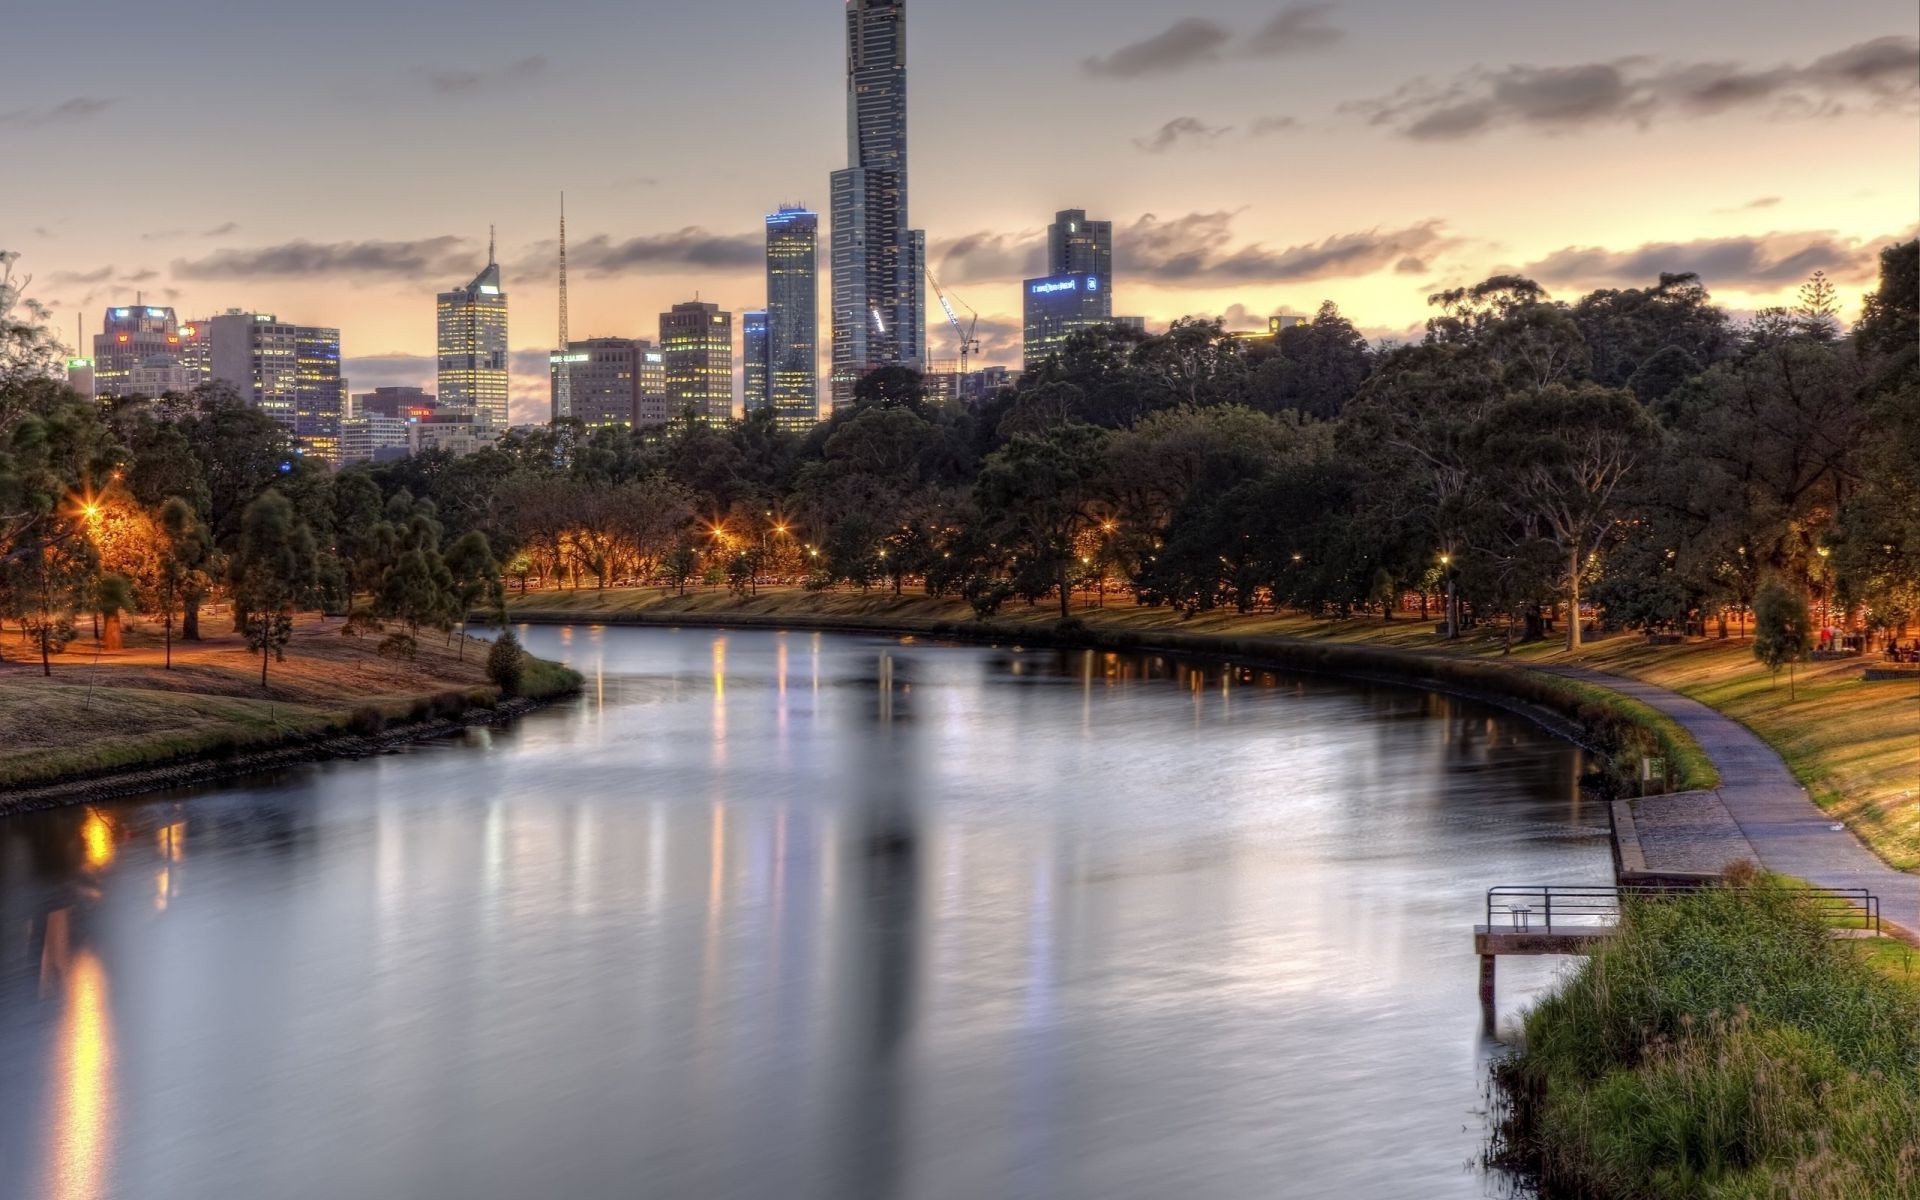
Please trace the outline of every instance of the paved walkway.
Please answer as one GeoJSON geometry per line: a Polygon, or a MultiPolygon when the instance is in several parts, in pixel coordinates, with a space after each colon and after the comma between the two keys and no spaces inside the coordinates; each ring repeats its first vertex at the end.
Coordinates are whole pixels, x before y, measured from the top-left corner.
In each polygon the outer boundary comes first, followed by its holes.
{"type": "Polygon", "coordinates": [[[1767,870],[1804,879],[1822,888],[1867,888],[1881,899],[1884,918],[1913,933],[1920,933],[1920,876],[1897,871],[1883,863],[1857,837],[1816,806],[1779,757],[1760,737],[1738,722],[1697,701],[1650,683],[1586,668],[1544,665],[1543,670],[1599,685],[1641,701],[1676,720],[1695,738],[1717,767],[1720,777],[1719,795],[1767,870]]]}

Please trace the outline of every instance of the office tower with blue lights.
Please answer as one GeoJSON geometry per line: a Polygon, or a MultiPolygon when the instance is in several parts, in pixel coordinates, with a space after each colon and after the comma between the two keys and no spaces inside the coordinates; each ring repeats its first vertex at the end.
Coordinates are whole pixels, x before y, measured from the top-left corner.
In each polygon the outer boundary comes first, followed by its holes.
{"type": "Polygon", "coordinates": [[[302,326],[282,321],[272,314],[231,311],[210,319],[212,378],[230,386],[250,405],[274,419],[304,452],[337,464],[341,455],[341,423],[346,413],[347,383],[341,375],[341,337],[338,328],[302,326]]]}
{"type": "Polygon", "coordinates": [[[908,199],[908,98],[905,0],[846,0],[849,166],[831,177],[832,362],[831,398],[834,409],[850,405],[854,386],[865,373],[894,363],[920,368],[925,360],[925,234],[911,228],[908,199]]]}
{"type": "Polygon", "coordinates": [[[743,405],[745,414],[750,417],[768,407],[770,403],[769,315],[767,310],[750,310],[742,313],[743,369],[743,405]]]}
{"type": "Polygon", "coordinates": [[[802,433],[818,422],[818,215],[804,208],[785,206],[767,218],[767,328],[770,396],[779,428],[802,433]]]}
{"type": "Polygon", "coordinates": [[[438,400],[441,413],[465,415],[504,432],[509,423],[508,298],[502,287],[501,273],[490,246],[489,260],[485,268],[467,286],[439,294],[437,301],[438,400]]]}
{"type": "Polygon", "coordinates": [[[1049,229],[1047,275],[1023,282],[1024,366],[1030,371],[1061,350],[1074,332],[1112,324],[1112,223],[1088,220],[1084,210],[1061,210],[1049,229]]]}

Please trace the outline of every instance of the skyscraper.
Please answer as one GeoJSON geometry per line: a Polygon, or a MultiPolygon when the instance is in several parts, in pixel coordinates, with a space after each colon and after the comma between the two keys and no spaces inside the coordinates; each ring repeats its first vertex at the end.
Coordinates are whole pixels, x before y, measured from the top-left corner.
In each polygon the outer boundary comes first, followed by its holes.
{"type": "Polygon", "coordinates": [[[553,420],[577,419],[589,427],[640,427],[650,376],[658,370],[660,357],[650,341],[609,337],[570,342],[565,352],[551,355],[553,420]],[[571,402],[571,412],[560,412],[563,395],[571,402]],[[654,372],[647,369],[651,358],[654,372]]]}
{"type": "Polygon", "coordinates": [[[206,375],[189,361],[196,346],[205,347],[204,330],[194,326],[181,326],[172,308],[137,304],[106,309],[102,332],[93,338],[93,393],[102,398],[161,394],[152,389],[185,390],[206,381],[206,375]]]}
{"type": "Polygon", "coordinates": [[[502,289],[501,275],[490,243],[488,265],[467,286],[438,295],[438,400],[442,412],[471,415],[504,431],[509,421],[508,298],[502,289]]]}
{"type": "Polygon", "coordinates": [[[751,310],[742,314],[744,412],[750,417],[770,404],[769,313],[765,310],[751,310]]]}
{"type": "Polygon", "coordinates": [[[1084,210],[1063,210],[1049,228],[1047,275],[1024,282],[1024,363],[1028,370],[1036,367],[1061,349],[1073,332],[1112,323],[1112,223],[1088,220],[1084,210]]]}
{"type": "Polygon", "coordinates": [[[230,311],[210,320],[212,348],[211,365],[214,380],[228,384],[249,404],[271,417],[307,452],[335,463],[339,462],[341,423],[346,407],[346,382],[341,375],[341,345],[339,329],[302,326],[280,321],[275,315],[230,311]]]}
{"type": "Polygon", "coordinates": [[[714,304],[695,301],[679,304],[661,316],[660,344],[664,356],[665,388],[669,420],[679,420],[690,408],[694,420],[717,427],[731,422],[733,415],[732,357],[732,316],[714,304]]]}
{"type": "Polygon", "coordinates": [[[1057,213],[1055,222],[1049,227],[1048,275],[1089,274],[1108,279],[1112,274],[1112,224],[1107,221],[1088,221],[1085,210],[1066,210],[1057,213]]]}
{"type": "Polygon", "coordinates": [[[802,433],[818,421],[818,216],[804,208],[785,206],[767,218],[767,288],[770,395],[780,428],[802,433]]]}
{"type": "Polygon", "coordinates": [[[869,370],[892,364],[920,365],[925,357],[924,233],[909,227],[906,0],[846,0],[849,167],[832,175],[833,406],[849,404],[855,383],[869,370]]]}

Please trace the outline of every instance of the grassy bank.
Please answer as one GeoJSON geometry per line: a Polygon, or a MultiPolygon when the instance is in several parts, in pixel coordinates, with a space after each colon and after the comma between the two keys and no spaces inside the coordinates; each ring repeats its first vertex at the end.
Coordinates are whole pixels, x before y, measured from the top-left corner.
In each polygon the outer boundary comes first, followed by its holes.
{"type": "Polygon", "coordinates": [[[1915,1200],[1920,1187],[1920,993],[1882,970],[1897,951],[1834,938],[1824,917],[1771,881],[1633,905],[1619,937],[1597,949],[1573,980],[1527,1017],[1527,1051],[1504,1067],[1501,1075],[1514,1103],[1511,1150],[1544,1178],[1546,1194],[1601,1199],[1656,1196],[1676,1200],[1862,1200],[1915,1200]]]}
{"type": "MultiPolygon", "coordinates": [[[[1428,655],[1440,654],[1511,666],[1576,664],[1639,678],[1695,698],[1747,725],[1774,747],[1821,805],[1855,829],[1885,859],[1900,869],[1920,869],[1920,682],[1864,683],[1859,660],[1803,666],[1793,693],[1752,658],[1749,643],[1737,638],[1651,648],[1641,636],[1604,637],[1571,656],[1556,642],[1513,647],[1510,654],[1497,630],[1447,644],[1435,636],[1433,623],[1411,619],[1328,622],[1287,615],[1214,613],[1186,620],[1167,610],[1141,609],[1116,599],[1109,608],[1076,608],[1076,618],[1094,633],[1167,639],[1172,636],[1239,641],[1274,638],[1428,655]]],[[[739,599],[718,588],[676,596],[638,589],[536,593],[511,597],[514,611],[585,620],[672,619],[677,615],[773,622],[804,618],[810,622],[933,631],[945,624],[973,622],[973,612],[961,601],[889,593],[766,591],[757,597],[739,599]]],[[[1711,765],[1677,726],[1641,706],[1568,683],[1557,692],[1570,700],[1602,704],[1610,713],[1646,723],[1680,779],[1693,786],[1712,778],[1711,765]]],[[[1009,636],[1038,636],[1058,622],[1055,609],[1013,604],[991,623],[1009,636]]]]}
{"type": "MultiPolygon", "coordinates": [[[[208,641],[174,646],[172,670],[165,669],[161,640],[152,630],[130,632],[123,651],[98,653],[92,640],[84,637],[53,661],[53,676],[46,679],[16,639],[0,645],[0,720],[0,791],[202,757],[221,757],[329,736],[344,731],[377,732],[387,724],[458,715],[473,707],[492,708],[501,698],[485,675],[485,646],[424,638],[413,661],[384,658],[375,651],[376,638],[342,637],[340,622],[307,617],[298,621],[285,663],[272,663],[266,689],[259,684],[260,660],[237,635],[215,632],[225,621],[208,618],[208,641]]],[[[579,677],[553,664],[531,660],[521,691],[532,700],[576,690],[579,677]]]]}

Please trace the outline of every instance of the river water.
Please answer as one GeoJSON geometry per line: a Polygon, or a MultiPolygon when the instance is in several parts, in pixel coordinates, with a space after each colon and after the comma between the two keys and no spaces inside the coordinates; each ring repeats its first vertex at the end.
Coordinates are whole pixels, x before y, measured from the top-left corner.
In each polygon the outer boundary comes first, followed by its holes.
{"type": "Polygon", "coordinates": [[[368,761],[318,766],[207,789],[0,821],[0,1197],[171,1198],[1063,1198],[1067,1200],[1486,1197],[1511,1190],[1482,1171],[1486,1067],[1523,1007],[1565,967],[1551,959],[1502,962],[1497,1030],[1484,1027],[1469,936],[1488,884],[1608,879],[1604,812],[1578,795],[1579,752],[1497,712],[1454,699],[1142,656],[938,645],[882,637],[586,628],[527,630],[529,646],[586,674],[586,696],[521,721],[368,761]]]}

